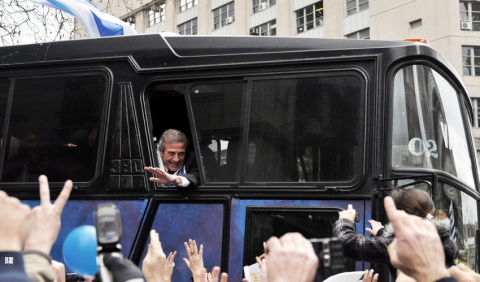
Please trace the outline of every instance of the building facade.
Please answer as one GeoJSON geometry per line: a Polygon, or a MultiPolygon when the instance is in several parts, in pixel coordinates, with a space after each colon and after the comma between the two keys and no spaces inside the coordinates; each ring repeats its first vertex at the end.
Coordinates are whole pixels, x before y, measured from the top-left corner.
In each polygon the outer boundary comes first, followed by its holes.
{"type": "MultiPolygon", "coordinates": [[[[186,35],[241,35],[278,36],[324,38],[345,38],[387,40],[403,40],[407,38],[424,38],[451,63],[463,79],[473,103],[475,117],[472,125],[478,156],[480,151],[480,1],[396,0],[231,0],[114,0],[104,1],[94,0],[95,4],[101,9],[130,23],[141,33],[171,32],[186,35]]],[[[77,20],[76,25],[80,37],[86,35],[81,25],[77,20]]]]}

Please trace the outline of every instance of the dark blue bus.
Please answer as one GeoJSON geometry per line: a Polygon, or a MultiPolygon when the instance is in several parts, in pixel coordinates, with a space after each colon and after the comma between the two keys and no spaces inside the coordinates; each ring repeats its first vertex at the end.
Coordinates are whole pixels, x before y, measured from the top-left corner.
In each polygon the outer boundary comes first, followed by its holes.
{"type": "MultiPolygon", "coordinates": [[[[361,214],[356,232],[364,233],[370,219],[386,222],[382,199],[394,186],[414,187],[428,190],[435,202],[438,220],[450,228],[460,251],[459,262],[478,270],[478,228],[479,174],[471,128],[473,111],[465,88],[452,66],[435,50],[421,43],[364,40],[238,37],[177,36],[154,34],[56,42],[0,48],[0,189],[32,206],[39,203],[37,178],[41,173],[48,176],[54,194],[58,194],[65,180],[72,179],[75,189],[62,214],[62,230],[51,254],[55,260],[63,261],[61,247],[66,236],[74,227],[93,223],[93,210],[100,203],[113,202],[120,210],[124,229],[122,240],[124,255],[139,264],[145,255],[149,229],[158,230],[165,252],[178,251],[173,281],[190,281],[190,272],[180,258],[187,257],[182,243],[191,238],[204,245],[205,266],[209,269],[217,264],[230,275],[232,281],[241,281],[243,266],[252,264],[263,251],[262,243],[271,236],[296,231],[308,238],[330,237],[339,212],[350,204],[361,214]],[[156,143],[163,131],[172,127],[186,133],[198,162],[202,185],[193,189],[162,187],[148,180],[151,175],[143,170],[147,166],[158,166],[156,143]]],[[[348,260],[342,272],[374,267],[386,280],[389,271],[380,266],[348,260]]],[[[325,277],[334,273],[329,270],[320,270],[325,277]]]]}

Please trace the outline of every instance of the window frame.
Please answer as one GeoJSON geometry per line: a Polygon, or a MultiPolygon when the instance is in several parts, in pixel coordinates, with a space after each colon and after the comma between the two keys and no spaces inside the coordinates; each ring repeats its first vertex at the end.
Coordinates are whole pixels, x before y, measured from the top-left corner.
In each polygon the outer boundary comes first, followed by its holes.
{"type": "Polygon", "coordinates": [[[476,155],[476,149],[473,143],[473,138],[468,138],[468,136],[473,136],[470,126],[468,112],[465,105],[465,98],[457,84],[436,65],[430,62],[423,60],[411,60],[397,64],[391,68],[387,74],[386,84],[387,94],[387,104],[386,108],[388,115],[384,126],[386,134],[385,143],[385,175],[399,176],[404,175],[427,174],[437,175],[439,180],[464,192],[478,200],[480,199],[480,194],[477,187],[480,191],[479,174],[478,168],[480,165],[472,158],[472,166],[474,181],[476,186],[472,188],[459,178],[444,171],[437,169],[413,168],[394,168],[392,165],[392,140],[393,108],[394,82],[395,74],[402,68],[412,65],[424,65],[430,67],[442,76],[456,91],[459,96],[459,103],[462,116],[465,133],[467,137],[468,152],[470,156],[476,155]]]}
{"type": "MultiPolygon", "coordinates": [[[[461,1],[460,0],[459,5],[466,4],[467,6],[467,10],[465,11],[461,11],[459,7],[460,20],[460,24],[466,22],[470,23],[471,28],[469,29],[464,29],[460,27],[461,30],[474,31],[480,31],[480,10],[473,10],[472,3],[471,1],[461,1]],[[462,13],[466,13],[468,18],[467,20],[462,20],[462,13]],[[475,21],[473,20],[474,16],[473,14],[477,14],[477,18],[475,21]],[[474,22],[478,27],[476,30],[474,27],[474,22]]],[[[476,2],[479,4],[480,6],[480,3],[476,2]]]]}
{"type": "MultiPolygon", "coordinates": [[[[1,77],[10,79],[10,87],[8,96],[8,100],[6,108],[6,115],[4,123],[5,129],[1,137],[3,141],[8,135],[8,129],[12,106],[15,84],[17,80],[51,78],[85,76],[100,75],[104,77],[105,81],[105,87],[102,100],[102,111],[99,122],[100,126],[98,136],[98,142],[96,162],[96,166],[93,178],[87,182],[74,181],[74,185],[81,190],[87,190],[93,188],[94,183],[98,182],[104,167],[106,135],[109,111],[113,87],[113,75],[109,69],[101,67],[80,67],[74,69],[58,70],[21,74],[23,73],[17,73],[10,75],[4,75],[1,77]]],[[[34,182],[0,182],[0,187],[2,190],[27,191],[38,190],[38,183],[34,182]]],[[[0,175],[3,170],[4,160],[6,152],[6,142],[0,143],[0,175]]],[[[49,182],[50,190],[58,191],[63,188],[64,182],[49,182]]]]}
{"type": "Polygon", "coordinates": [[[258,36],[276,36],[276,24],[276,19],[272,19],[274,20],[269,21],[254,27],[250,28],[251,30],[254,29],[258,29],[259,33],[258,32],[258,36]],[[267,30],[262,32],[262,26],[265,26],[263,25],[267,25],[267,30]],[[274,31],[275,29],[275,34],[273,35],[271,35],[273,29],[274,31]],[[267,32],[267,35],[262,35],[263,32],[267,32]],[[275,23],[271,23],[274,22],[275,22],[275,23]],[[271,27],[274,26],[273,28],[271,27]]]}
{"type": "Polygon", "coordinates": [[[480,128],[480,97],[470,97],[472,105],[473,113],[473,120],[472,127],[475,128],[480,128]]]}
{"type": "Polygon", "coordinates": [[[253,14],[264,11],[265,10],[259,10],[259,7],[261,3],[269,3],[269,7],[266,9],[270,9],[269,8],[276,5],[276,0],[252,0],[252,10],[253,14]],[[255,4],[256,1],[258,1],[258,5],[255,4]]]}
{"type": "MultiPolygon", "coordinates": [[[[258,254],[252,254],[249,247],[253,244],[251,236],[252,230],[256,230],[255,226],[253,226],[253,215],[285,214],[301,215],[308,214],[337,214],[345,209],[339,206],[260,206],[246,205],[245,220],[244,244],[243,254],[243,265],[251,265],[251,258],[258,254]]],[[[352,260],[348,260],[345,265],[346,271],[354,271],[355,266],[352,260]]],[[[332,226],[333,231],[334,226],[332,226]]]]}
{"type": "Polygon", "coordinates": [[[370,28],[364,28],[366,29],[359,30],[349,34],[345,34],[347,35],[343,36],[347,39],[352,39],[365,40],[369,40],[370,38],[370,28]],[[368,30],[368,37],[361,38],[360,35],[362,31],[365,31],[368,30]],[[348,37],[353,35],[357,36],[355,37],[357,38],[350,38],[348,37]]]}
{"type": "MultiPolygon", "coordinates": [[[[248,86],[245,79],[239,79],[221,80],[217,79],[198,81],[200,80],[191,81],[185,89],[185,97],[192,135],[194,148],[201,181],[201,186],[210,185],[218,186],[225,185],[237,184],[242,182],[242,174],[245,172],[242,168],[245,161],[244,157],[243,144],[245,137],[245,128],[242,128],[241,137],[238,150],[239,159],[237,160],[235,181],[211,182],[207,182],[202,158],[201,149],[198,143],[199,139],[195,120],[191,95],[192,89],[200,85],[224,84],[233,83],[242,83],[244,88],[243,91],[242,108],[245,109],[245,105],[247,101],[246,97],[248,92],[247,88],[248,86]]],[[[245,127],[245,122],[246,116],[243,114],[240,121],[240,126],[245,127]]]]}
{"type": "Polygon", "coordinates": [[[462,71],[463,69],[462,75],[465,76],[480,76],[480,54],[476,55],[475,53],[475,49],[477,49],[479,54],[480,52],[480,46],[466,46],[462,45],[462,71]],[[470,53],[470,55],[463,55],[463,51],[465,47],[470,53]],[[466,68],[470,68],[470,72],[469,74],[465,74],[465,72],[466,68]],[[466,65],[467,60],[469,61],[470,65],[466,65]],[[476,64],[479,63],[479,65],[476,64]]]}
{"type": "Polygon", "coordinates": [[[296,16],[296,33],[297,35],[308,31],[324,25],[323,14],[324,6],[323,8],[323,1],[319,1],[319,2],[312,4],[309,5],[295,11],[294,12],[296,16]],[[307,16],[311,14],[307,15],[307,11],[306,11],[308,7],[312,7],[313,9],[312,13],[313,17],[313,28],[309,29],[308,30],[307,23],[307,16]],[[320,8],[322,12],[322,16],[318,17],[316,17],[316,5],[322,4],[322,7],[320,8]],[[299,26],[299,19],[303,17],[303,24],[299,26]],[[303,13],[302,17],[298,17],[298,12],[299,12],[302,11],[303,13]],[[303,29],[300,33],[299,31],[299,27],[303,25],[303,29]],[[317,24],[317,20],[318,20],[322,23],[321,24],[317,24]]]}
{"type": "Polygon", "coordinates": [[[165,21],[165,4],[158,5],[158,4],[151,7],[150,8],[147,12],[148,14],[148,27],[154,26],[154,25],[159,23],[165,21]],[[152,10],[153,7],[157,7],[158,11],[158,12],[152,10]]]}
{"type": "Polygon", "coordinates": [[[198,18],[194,18],[181,24],[177,26],[179,35],[197,35],[198,33],[198,18]],[[180,32],[184,32],[187,30],[186,28],[188,23],[190,28],[191,33],[189,34],[183,34],[180,32]],[[182,27],[184,27],[185,28],[183,30],[179,29],[182,27]],[[195,26],[195,33],[193,33],[193,30],[195,26]],[[195,21],[195,25],[193,25],[193,21],[195,21]]]}
{"type": "Polygon", "coordinates": [[[181,0],[177,3],[179,3],[179,13],[181,13],[192,8],[196,6],[198,6],[198,0],[181,0]]]}
{"type": "Polygon", "coordinates": [[[236,2],[232,1],[230,2],[217,8],[213,10],[212,9],[213,21],[213,30],[217,30],[223,27],[229,25],[226,23],[226,19],[230,17],[233,17],[233,21],[235,22],[235,3],[236,2]],[[223,14],[227,14],[224,21],[223,19],[222,21],[222,16],[223,14]],[[226,12],[222,14],[222,8],[226,8],[226,12]],[[233,5],[232,9],[228,9],[230,5],[233,5]],[[219,15],[215,15],[216,11],[218,11],[219,15]],[[218,18],[218,22],[216,22],[217,17],[218,18]]]}
{"type": "Polygon", "coordinates": [[[367,73],[362,68],[350,65],[344,68],[327,68],[319,71],[303,70],[291,71],[276,75],[262,75],[258,74],[250,76],[244,76],[240,79],[221,80],[221,79],[204,80],[200,81],[196,80],[190,82],[186,88],[185,95],[191,128],[195,152],[197,158],[202,186],[220,186],[224,188],[238,188],[242,190],[252,188],[259,187],[278,190],[279,187],[287,188],[300,187],[293,190],[298,192],[298,189],[310,189],[319,190],[323,192],[332,189],[343,192],[353,190],[359,188],[358,184],[364,181],[368,168],[366,167],[368,157],[366,153],[369,138],[367,125],[369,117],[368,110],[368,103],[371,93],[369,92],[370,84],[367,73]],[[253,82],[273,79],[277,80],[287,78],[291,79],[300,78],[326,76],[340,76],[342,75],[352,75],[359,78],[364,99],[363,112],[363,124],[362,128],[364,136],[362,140],[361,155],[361,160],[359,160],[358,174],[348,181],[330,181],[308,182],[247,182],[246,180],[248,153],[248,138],[253,82]],[[192,104],[190,95],[192,88],[198,85],[230,83],[240,82],[244,82],[245,88],[243,116],[241,117],[243,129],[243,134],[239,149],[239,159],[237,165],[237,176],[236,181],[222,182],[206,182],[198,141],[197,129],[195,123],[192,104]],[[235,182],[238,186],[234,187],[229,186],[235,182]]]}
{"type": "Polygon", "coordinates": [[[345,17],[347,17],[358,13],[369,9],[369,0],[345,0],[345,17]],[[355,6],[351,8],[347,8],[350,3],[355,3],[355,6]],[[366,8],[363,7],[367,6],[366,7],[366,8]]]}

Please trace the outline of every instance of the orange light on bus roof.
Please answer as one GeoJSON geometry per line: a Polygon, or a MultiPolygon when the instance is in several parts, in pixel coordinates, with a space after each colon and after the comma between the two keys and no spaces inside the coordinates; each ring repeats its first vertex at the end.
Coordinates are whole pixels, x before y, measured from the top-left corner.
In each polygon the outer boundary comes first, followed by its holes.
{"type": "Polygon", "coordinates": [[[427,39],[417,39],[413,38],[415,39],[405,39],[405,41],[416,42],[423,43],[427,45],[429,45],[429,43],[427,39]]]}

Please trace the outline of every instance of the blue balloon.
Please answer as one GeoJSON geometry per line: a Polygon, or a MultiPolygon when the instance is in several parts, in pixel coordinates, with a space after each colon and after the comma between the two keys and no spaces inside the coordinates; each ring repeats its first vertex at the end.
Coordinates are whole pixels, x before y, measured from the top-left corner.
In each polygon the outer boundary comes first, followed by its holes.
{"type": "Polygon", "coordinates": [[[64,260],[68,267],[81,276],[94,276],[98,271],[96,259],[97,252],[96,251],[97,245],[96,230],[94,226],[88,225],[83,225],[72,230],[67,236],[63,245],[63,252],[64,260]]]}

